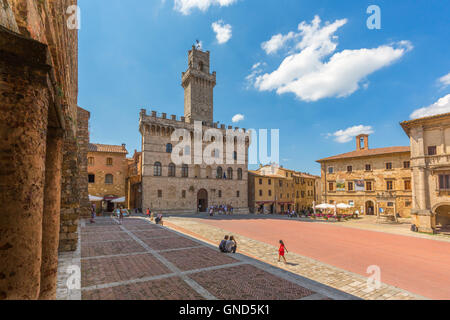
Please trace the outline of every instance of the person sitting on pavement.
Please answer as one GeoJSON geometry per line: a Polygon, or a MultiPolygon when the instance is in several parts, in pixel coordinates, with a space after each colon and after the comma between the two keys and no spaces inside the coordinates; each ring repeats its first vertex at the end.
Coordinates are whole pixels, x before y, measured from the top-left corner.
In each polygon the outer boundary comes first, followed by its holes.
{"type": "Polygon", "coordinates": [[[229,238],[229,237],[227,234],[221,242],[219,246],[219,250],[224,253],[228,252],[226,250],[226,244],[229,238]]]}
{"type": "Polygon", "coordinates": [[[230,236],[229,240],[226,243],[226,252],[229,253],[236,253],[237,246],[237,242],[235,241],[234,236],[230,236]]]}
{"type": "Polygon", "coordinates": [[[161,213],[159,213],[156,218],[155,221],[156,225],[157,224],[163,225],[163,220],[162,222],[163,217],[161,213]]]}

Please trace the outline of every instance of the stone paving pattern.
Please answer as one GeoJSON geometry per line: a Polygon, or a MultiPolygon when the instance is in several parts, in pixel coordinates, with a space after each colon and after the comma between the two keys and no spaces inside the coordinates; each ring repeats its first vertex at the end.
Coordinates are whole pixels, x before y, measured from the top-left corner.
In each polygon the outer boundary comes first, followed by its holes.
{"type": "MultiPolygon", "coordinates": [[[[420,300],[426,298],[386,284],[382,283],[380,289],[370,289],[367,285],[367,278],[357,274],[340,269],[300,255],[289,251],[289,263],[287,264],[277,262],[276,252],[278,248],[271,245],[248,238],[235,233],[232,233],[237,239],[239,246],[239,252],[264,262],[286,270],[299,275],[367,300],[420,300]]],[[[225,234],[229,234],[231,232],[214,226],[201,223],[196,219],[180,217],[169,217],[165,219],[165,226],[169,227],[212,244],[219,243],[225,234]]]]}
{"type": "Polygon", "coordinates": [[[145,218],[139,217],[126,218],[121,226],[115,218],[101,217],[93,224],[83,221],[80,227],[80,251],[60,260],[58,288],[58,299],[109,300],[172,300],[233,299],[239,300],[256,299],[279,299],[283,300],[300,299],[355,299],[356,297],[273,267],[239,254],[224,254],[206,243],[165,227],[155,225],[145,218]],[[80,265],[81,269],[81,290],[68,290],[66,281],[71,272],[66,270],[70,264],[80,265]]]}

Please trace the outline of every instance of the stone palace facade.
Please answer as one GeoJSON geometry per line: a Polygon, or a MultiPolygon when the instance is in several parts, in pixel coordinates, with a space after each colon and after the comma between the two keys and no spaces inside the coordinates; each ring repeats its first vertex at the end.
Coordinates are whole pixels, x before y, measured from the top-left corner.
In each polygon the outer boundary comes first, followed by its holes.
{"type": "Polygon", "coordinates": [[[248,213],[248,154],[249,140],[248,131],[213,122],[213,90],[216,84],[216,72],[210,73],[210,53],[193,47],[188,54],[189,65],[187,71],[182,73],[182,85],[185,91],[184,108],[184,116],[179,119],[173,114],[169,119],[165,113],[159,114],[154,110],[149,116],[145,110],[141,110],[139,127],[142,137],[142,209],[165,213],[204,212],[210,205],[231,205],[236,213],[248,213]],[[184,159],[176,161],[178,157],[172,157],[175,153],[184,159]]]}

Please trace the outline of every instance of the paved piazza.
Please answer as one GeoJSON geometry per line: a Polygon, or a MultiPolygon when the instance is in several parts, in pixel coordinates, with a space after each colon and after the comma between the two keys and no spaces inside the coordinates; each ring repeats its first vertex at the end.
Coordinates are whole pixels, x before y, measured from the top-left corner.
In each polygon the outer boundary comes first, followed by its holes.
{"type": "Polygon", "coordinates": [[[188,235],[151,223],[148,219],[141,217],[125,218],[123,225],[119,225],[117,219],[106,217],[96,218],[96,223],[92,224],[82,221],[80,227],[79,251],[61,255],[58,273],[58,299],[109,300],[172,300],[235,299],[239,300],[280,299],[287,300],[310,299],[318,300],[333,299],[357,299],[357,297],[262,262],[242,254],[222,254],[212,245],[188,235]],[[81,270],[81,274],[74,272],[78,266],[81,270]]]}
{"type": "Polygon", "coordinates": [[[237,239],[239,252],[253,258],[364,299],[385,299],[389,300],[400,299],[450,299],[450,278],[448,273],[450,264],[450,242],[448,237],[419,234],[409,232],[404,225],[380,225],[363,218],[360,223],[355,221],[336,223],[299,219],[281,218],[277,216],[216,216],[212,218],[204,215],[195,215],[188,217],[167,217],[164,225],[212,244],[217,243],[225,234],[234,235],[237,239]],[[370,289],[367,285],[367,268],[373,265],[380,266],[382,284],[379,289],[370,289]],[[289,264],[277,263],[277,244],[280,239],[284,240],[290,252],[286,255],[289,264]]]}

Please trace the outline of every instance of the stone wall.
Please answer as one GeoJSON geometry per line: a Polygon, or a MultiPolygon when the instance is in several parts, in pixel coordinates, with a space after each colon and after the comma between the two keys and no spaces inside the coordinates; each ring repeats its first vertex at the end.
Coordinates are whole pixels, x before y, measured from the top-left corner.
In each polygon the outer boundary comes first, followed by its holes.
{"type": "Polygon", "coordinates": [[[72,154],[68,159],[76,158],[76,149],[71,146],[76,134],[77,95],[78,91],[77,62],[78,35],[77,30],[68,30],[66,23],[68,17],[65,13],[69,6],[76,4],[77,0],[41,1],[23,0],[0,0],[0,200],[3,206],[0,216],[0,299],[55,299],[61,201],[67,203],[67,190],[71,188],[70,201],[75,204],[78,191],[72,184],[73,180],[68,175],[77,175],[75,170],[62,172],[63,154],[72,154]],[[63,180],[65,191],[60,188],[63,180]]]}
{"type": "Polygon", "coordinates": [[[355,209],[362,213],[366,214],[366,204],[371,201],[374,210],[373,214],[377,215],[377,203],[379,208],[383,208],[385,212],[392,215],[394,210],[403,217],[409,217],[411,213],[412,203],[412,193],[411,189],[405,189],[405,181],[411,182],[411,170],[409,167],[405,168],[404,163],[410,161],[410,152],[404,152],[402,153],[395,153],[373,156],[325,161],[322,164],[322,194],[324,202],[347,203],[353,201],[355,209]],[[354,183],[353,190],[348,190],[348,183],[364,179],[365,189],[368,181],[372,183],[372,190],[356,191],[356,187],[354,183]],[[394,197],[388,201],[384,201],[380,197],[383,193],[387,192],[387,181],[393,181],[393,190],[389,190],[394,197]],[[336,191],[336,182],[340,180],[345,181],[345,191],[336,191]],[[392,163],[392,169],[386,170],[386,162],[392,163]],[[371,166],[371,170],[365,170],[366,163],[371,166]],[[352,172],[347,172],[347,166],[352,166],[352,172]],[[328,187],[331,182],[333,185],[333,191],[328,187]],[[327,172],[331,166],[333,169],[333,173],[327,172]],[[393,202],[392,206],[387,206],[388,202],[393,202]]]}
{"type": "Polygon", "coordinates": [[[78,181],[80,201],[80,217],[90,217],[90,206],[88,188],[88,180],[87,159],[89,139],[89,126],[90,112],[79,107],[78,106],[77,115],[77,131],[78,153],[78,164],[79,172],[78,181]]]}

